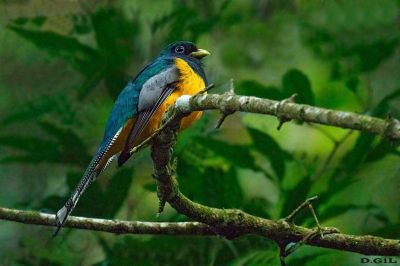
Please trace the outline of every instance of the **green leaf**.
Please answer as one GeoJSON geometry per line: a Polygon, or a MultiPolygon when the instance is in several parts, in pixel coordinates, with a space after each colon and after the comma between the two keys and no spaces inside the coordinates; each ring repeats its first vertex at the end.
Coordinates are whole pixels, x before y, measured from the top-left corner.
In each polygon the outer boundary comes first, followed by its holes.
{"type": "Polygon", "coordinates": [[[324,210],[323,212],[319,212],[318,216],[319,222],[333,218],[337,216],[341,215],[350,210],[364,210],[368,212],[371,212],[375,210],[380,210],[381,213],[382,211],[382,207],[374,204],[362,205],[352,204],[349,204],[345,205],[332,205],[325,209],[324,210]]]}
{"type": "Polygon", "coordinates": [[[14,155],[7,156],[1,159],[0,163],[13,163],[17,162],[26,163],[38,163],[42,162],[51,163],[72,164],[85,167],[88,162],[90,162],[91,156],[87,153],[83,143],[74,131],[67,129],[62,129],[55,125],[48,122],[39,122],[38,125],[51,136],[57,140],[44,140],[36,137],[16,136],[0,136],[0,146],[5,146],[26,152],[25,154],[16,156],[14,155]]]}
{"type": "Polygon", "coordinates": [[[208,137],[196,137],[195,140],[198,143],[211,150],[216,154],[220,156],[226,160],[230,162],[235,166],[243,168],[249,168],[257,171],[261,171],[262,169],[254,163],[254,157],[249,153],[249,149],[247,147],[239,145],[231,145],[223,141],[216,140],[208,137]]]}
{"type": "Polygon", "coordinates": [[[312,261],[320,257],[322,255],[318,254],[310,254],[312,255],[307,255],[303,257],[299,258],[297,258],[297,257],[290,260],[290,265],[296,266],[307,265],[319,265],[317,264],[313,264],[312,261]]]}
{"type": "Polygon", "coordinates": [[[326,190],[322,192],[318,193],[318,201],[321,202],[326,202],[330,199],[333,198],[343,190],[358,182],[359,181],[353,178],[344,179],[343,176],[337,177],[333,174],[331,178],[329,181],[330,182],[326,190]]]}
{"type": "MultiPolygon", "coordinates": [[[[340,189],[348,185],[343,182],[343,179],[347,179],[347,183],[352,178],[351,174],[358,170],[358,167],[365,162],[372,162],[384,157],[387,153],[399,154],[396,150],[390,147],[388,143],[383,140],[379,142],[379,144],[374,147],[372,145],[376,137],[375,135],[361,132],[352,149],[350,150],[342,157],[340,165],[335,171],[333,175],[335,178],[331,180],[331,186],[340,189]]],[[[400,96],[400,90],[398,90],[385,97],[384,97],[373,111],[373,116],[381,116],[389,110],[391,100],[392,100],[400,96]]]]}
{"type": "Polygon", "coordinates": [[[311,89],[311,84],[307,76],[303,74],[300,70],[295,69],[291,69],[284,75],[282,80],[283,94],[283,98],[287,98],[291,97],[294,93],[298,93],[297,101],[298,103],[311,105],[315,105],[314,95],[311,89]]]}
{"type": "Polygon", "coordinates": [[[34,137],[12,136],[1,136],[0,139],[0,145],[22,150],[34,152],[38,151],[43,152],[43,147],[51,147],[55,148],[57,146],[55,141],[47,141],[34,137]]]}
{"type": "Polygon", "coordinates": [[[358,77],[357,76],[353,76],[349,78],[348,78],[346,82],[346,84],[347,88],[353,92],[353,93],[357,93],[357,91],[360,81],[358,77]]]}
{"type": "MultiPolygon", "coordinates": [[[[273,242],[259,236],[251,235],[242,237],[228,242],[224,238],[206,237],[174,236],[154,236],[145,240],[129,237],[122,237],[112,245],[103,240],[102,243],[106,258],[103,262],[96,265],[130,265],[133,261],[139,265],[230,265],[235,262],[233,265],[237,265],[238,258],[247,258],[246,254],[257,252],[259,261],[265,262],[267,258],[274,259],[278,259],[276,255],[279,252],[273,242]],[[166,252],[167,249],[174,252],[166,252]]],[[[244,261],[252,261],[250,257],[244,261]]],[[[267,263],[261,265],[271,265],[267,263]]]]}
{"type": "MultiPolygon", "coordinates": [[[[282,206],[282,210],[281,217],[286,217],[290,214],[302,204],[308,198],[308,194],[313,183],[309,176],[306,176],[301,179],[296,186],[291,189],[283,191],[283,197],[284,202],[282,206]]],[[[301,212],[296,216],[295,220],[296,224],[302,224],[305,219],[311,215],[307,210],[301,212]]]]}
{"type": "Polygon", "coordinates": [[[384,226],[380,228],[378,228],[369,234],[374,235],[375,235],[385,238],[391,239],[396,237],[400,235],[400,228],[397,222],[394,224],[387,224],[384,226]]]}
{"type": "Polygon", "coordinates": [[[354,47],[352,53],[358,55],[360,59],[360,65],[361,71],[365,72],[374,70],[379,66],[381,62],[392,54],[393,54],[395,49],[398,45],[398,36],[393,38],[385,40],[378,40],[372,43],[361,43],[355,46],[354,47]]]}
{"type": "Polygon", "coordinates": [[[331,62],[333,69],[331,74],[332,78],[343,78],[376,69],[388,58],[394,54],[399,42],[399,32],[396,26],[396,11],[398,7],[394,1],[378,2],[370,2],[371,5],[360,6],[353,2],[348,1],[345,3],[333,2],[328,5],[318,5],[312,13],[316,12],[324,15],[331,19],[322,20],[316,16],[309,16],[304,14],[301,16],[303,36],[306,38],[306,42],[313,48],[317,55],[331,62]],[[354,18],[355,15],[359,17],[355,22],[354,18]],[[369,14],[381,14],[374,16],[369,14]]]}
{"type": "Polygon", "coordinates": [[[254,96],[257,97],[276,100],[280,100],[284,98],[281,92],[278,88],[270,86],[268,87],[256,81],[250,80],[245,80],[234,86],[236,87],[235,88],[235,92],[240,95],[254,96]]]}
{"type": "MultiPolygon", "coordinates": [[[[88,161],[90,162],[92,156],[89,155],[83,142],[75,132],[68,128],[67,129],[61,128],[56,125],[49,122],[38,122],[38,124],[44,131],[58,140],[59,151],[58,157],[61,157],[64,162],[69,163],[75,164],[84,167],[86,167],[88,161]]],[[[51,146],[46,146],[50,149],[51,149],[51,146]]]]}
{"type": "Polygon", "coordinates": [[[331,181],[335,183],[338,180],[342,179],[346,177],[350,174],[356,171],[360,165],[364,162],[371,148],[371,146],[376,136],[372,134],[360,133],[360,134],[354,145],[352,149],[350,150],[342,157],[340,165],[336,170],[334,174],[335,180],[331,181]]]}
{"type": "Polygon", "coordinates": [[[154,21],[151,28],[152,32],[160,31],[164,33],[165,39],[168,44],[177,40],[185,39],[190,40],[196,43],[198,38],[203,34],[211,31],[218,24],[221,19],[221,11],[228,7],[229,1],[220,1],[218,2],[210,2],[207,9],[204,9],[204,4],[199,2],[193,5],[189,4],[175,5],[171,12],[154,21]],[[185,24],[181,22],[185,20],[185,24]]]}
{"type": "Polygon", "coordinates": [[[236,259],[232,264],[228,264],[232,266],[237,265],[255,266],[262,265],[276,265],[276,263],[279,263],[279,258],[277,257],[275,252],[267,252],[263,250],[257,250],[255,251],[251,251],[240,257],[236,259]]]}
{"type": "Polygon", "coordinates": [[[108,69],[103,65],[103,66],[98,67],[100,68],[89,75],[88,76],[83,83],[79,87],[77,91],[78,91],[78,95],[77,99],[81,101],[85,99],[100,81],[104,79],[104,78],[107,74],[108,69]]]}
{"type": "Polygon", "coordinates": [[[360,135],[356,141],[352,149],[348,151],[341,159],[340,163],[335,169],[329,181],[329,184],[326,190],[318,195],[321,202],[324,202],[338,194],[339,192],[353,184],[358,181],[355,174],[359,168],[364,162],[371,148],[371,146],[376,136],[371,134],[360,133],[360,135]]]}
{"type": "Polygon", "coordinates": [[[201,254],[206,254],[212,248],[214,240],[210,238],[167,236],[155,236],[146,241],[137,240],[136,238],[124,237],[110,246],[105,243],[106,247],[106,258],[104,262],[98,265],[130,265],[133,261],[137,264],[142,265],[182,265],[183,260],[185,265],[209,265],[208,256],[200,255],[201,254]],[[175,252],[164,252],[167,250],[172,250],[175,252]]]}
{"type": "Polygon", "coordinates": [[[388,154],[400,155],[400,151],[399,153],[390,143],[387,139],[381,139],[377,145],[370,150],[365,160],[366,163],[369,163],[374,162],[383,158],[388,154]]]}
{"type": "Polygon", "coordinates": [[[33,121],[35,122],[41,119],[44,115],[48,115],[50,113],[54,114],[58,117],[60,117],[63,124],[71,124],[75,122],[76,114],[76,110],[73,109],[70,102],[65,100],[66,98],[65,94],[61,94],[56,96],[50,97],[46,95],[43,95],[36,99],[19,105],[18,108],[13,109],[8,115],[4,117],[0,123],[0,125],[7,126],[18,122],[33,121]]]}
{"type": "Polygon", "coordinates": [[[39,27],[42,26],[47,19],[47,17],[43,16],[40,16],[36,17],[32,19],[31,18],[32,23],[39,27]]]}
{"type": "Polygon", "coordinates": [[[392,101],[396,99],[400,96],[400,89],[398,89],[396,90],[383,98],[375,108],[373,111],[372,116],[379,117],[386,117],[387,113],[390,111],[391,107],[392,101]]]}
{"type": "MultiPolygon", "coordinates": [[[[132,56],[132,48],[131,41],[135,36],[139,34],[139,20],[136,18],[132,20],[127,20],[122,12],[116,9],[110,8],[106,9],[100,8],[95,12],[90,14],[90,17],[82,16],[78,20],[74,20],[74,30],[76,34],[73,37],[61,35],[56,33],[25,28],[16,24],[7,26],[12,30],[41,49],[56,57],[65,59],[71,66],[83,74],[86,78],[85,83],[78,87],[79,97],[80,101],[85,98],[95,87],[101,80],[105,79],[105,83],[111,95],[115,100],[126,84],[128,79],[125,76],[125,70],[129,61],[132,56]],[[87,34],[92,31],[96,41],[96,50],[80,42],[79,38],[81,34],[87,34]],[[91,23],[82,23],[81,21],[90,19],[91,23]]],[[[41,17],[33,20],[40,22],[44,19],[41,17]]]]}
{"type": "Polygon", "coordinates": [[[194,201],[207,206],[222,208],[238,208],[243,205],[243,193],[237,179],[236,172],[232,166],[227,172],[217,167],[207,167],[197,166],[187,161],[183,158],[178,159],[178,167],[177,172],[181,190],[187,197],[194,201]]]}
{"type": "MultiPolygon", "coordinates": [[[[108,186],[105,188],[101,188],[98,182],[94,181],[83,194],[80,199],[73,212],[73,215],[87,217],[110,219],[114,218],[114,217],[124,202],[128,194],[133,176],[133,168],[125,168],[116,172],[114,176],[110,180],[108,186]]],[[[67,201],[69,197],[69,194],[64,197],[55,196],[51,196],[43,200],[43,207],[55,211],[62,207],[67,201]]],[[[67,175],[67,184],[71,192],[74,191],[83,176],[83,172],[69,172],[67,175]]]]}
{"type": "Polygon", "coordinates": [[[102,216],[106,218],[114,218],[117,212],[123,204],[128,195],[128,194],[133,177],[133,168],[120,168],[110,181],[107,187],[102,196],[101,202],[102,210],[102,216]]]}
{"type": "Polygon", "coordinates": [[[259,130],[247,127],[247,129],[253,140],[253,148],[258,150],[265,156],[270,160],[272,167],[279,178],[282,179],[285,174],[285,159],[289,159],[290,155],[281,149],[277,142],[271,137],[267,134],[259,130]]]}
{"type": "Polygon", "coordinates": [[[132,47],[132,39],[138,35],[140,26],[137,18],[131,20],[127,20],[125,14],[119,10],[115,9],[109,9],[99,8],[96,12],[91,15],[92,24],[98,47],[98,52],[102,55],[103,59],[102,63],[97,70],[92,72],[81,89],[79,97],[81,100],[88,95],[91,90],[100,80],[104,79],[110,96],[115,100],[128,81],[125,72],[133,52],[132,47]]]}
{"type": "Polygon", "coordinates": [[[252,198],[247,201],[246,201],[244,206],[242,207],[243,211],[252,215],[260,217],[267,219],[272,219],[271,212],[273,212],[274,206],[264,198],[252,198]]]}
{"type": "Polygon", "coordinates": [[[154,183],[149,184],[143,185],[143,188],[151,192],[157,192],[157,185],[154,183]]]}
{"type": "MultiPolygon", "coordinates": [[[[50,213],[54,214],[67,202],[68,198],[69,197],[64,197],[52,195],[45,198],[41,201],[41,207],[42,211],[46,213],[50,213]]],[[[71,215],[75,215],[75,213],[71,215]]]]}
{"type": "Polygon", "coordinates": [[[29,20],[29,19],[25,17],[22,17],[18,18],[14,20],[13,21],[14,24],[21,26],[26,24],[29,20]]]}
{"type": "Polygon", "coordinates": [[[46,50],[50,54],[56,57],[63,58],[69,62],[71,66],[78,70],[86,76],[90,76],[101,64],[102,59],[96,51],[89,47],[80,43],[76,38],[64,36],[56,33],[36,30],[30,30],[17,26],[9,25],[8,28],[27,40],[31,41],[33,43],[39,48],[46,50]]]}
{"type": "Polygon", "coordinates": [[[43,140],[35,137],[15,136],[0,136],[0,146],[9,147],[18,150],[22,150],[27,153],[23,155],[8,155],[3,157],[0,161],[1,164],[16,163],[24,163],[35,164],[43,162],[50,163],[64,163],[59,156],[59,152],[57,151],[61,149],[58,142],[53,141],[43,140]],[[46,147],[52,147],[50,148],[44,148],[46,147]]]}

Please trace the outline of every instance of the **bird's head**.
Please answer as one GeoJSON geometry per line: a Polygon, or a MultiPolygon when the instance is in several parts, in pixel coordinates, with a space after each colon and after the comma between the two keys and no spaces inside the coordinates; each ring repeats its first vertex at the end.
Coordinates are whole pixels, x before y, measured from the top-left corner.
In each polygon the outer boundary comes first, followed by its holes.
{"type": "Polygon", "coordinates": [[[158,57],[167,56],[177,56],[181,57],[182,56],[191,57],[195,58],[199,60],[206,56],[210,54],[209,52],[203,49],[198,49],[194,43],[186,41],[179,41],[172,43],[165,47],[162,52],[158,55],[158,57]]]}

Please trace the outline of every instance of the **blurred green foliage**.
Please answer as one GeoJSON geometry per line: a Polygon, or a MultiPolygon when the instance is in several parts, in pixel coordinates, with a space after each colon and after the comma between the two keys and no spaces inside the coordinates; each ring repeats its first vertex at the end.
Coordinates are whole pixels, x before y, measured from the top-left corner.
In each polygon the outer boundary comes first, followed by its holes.
{"type": "MultiPolygon", "coordinates": [[[[3,67],[0,73],[0,170],[0,205],[4,207],[39,210],[53,214],[61,207],[78,182],[101,140],[106,121],[114,101],[124,86],[170,42],[178,40],[189,40],[212,53],[205,61],[208,80],[216,84],[215,93],[225,92],[229,87],[229,80],[234,77],[235,93],[279,100],[298,94],[297,102],[332,109],[355,112],[385,118],[389,110],[394,117],[400,118],[399,1],[388,0],[348,1],[183,1],[179,0],[157,1],[52,1],[1,1],[0,61],[3,67]]],[[[219,114],[208,110],[194,126],[180,135],[173,154],[178,157],[178,179],[181,191],[193,201],[213,207],[241,209],[251,214],[271,219],[278,219],[286,216],[308,197],[318,195],[317,214],[322,225],[339,227],[343,233],[399,238],[400,205],[398,172],[400,163],[399,150],[384,139],[368,134],[315,125],[287,123],[278,132],[276,118],[250,114],[238,114],[228,117],[219,131],[213,128],[219,114]]],[[[58,237],[50,240],[52,229],[4,222],[0,223],[0,258],[4,265],[207,265],[279,265],[277,245],[258,236],[247,236],[231,241],[214,237],[123,236],[67,229],[63,229],[58,237]]],[[[73,215],[115,219],[155,221],[158,204],[148,151],[141,152],[120,170],[113,163],[82,197],[73,215]]],[[[351,265],[359,262],[360,255],[310,247],[304,247],[288,258],[289,265],[351,265]]],[[[161,221],[184,221],[189,220],[168,207],[161,217],[161,221]]],[[[315,225],[309,213],[305,212],[296,217],[295,223],[311,227],[315,225]]]]}

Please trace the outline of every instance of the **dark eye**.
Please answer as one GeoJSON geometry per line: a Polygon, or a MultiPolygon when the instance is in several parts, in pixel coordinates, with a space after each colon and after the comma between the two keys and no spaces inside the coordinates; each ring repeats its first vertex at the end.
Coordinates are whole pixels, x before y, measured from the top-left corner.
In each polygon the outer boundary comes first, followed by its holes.
{"type": "Polygon", "coordinates": [[[175,48],[175,52],[178,53],[184,53],[185,50],[183,46],[178,46],[175,48]]]}

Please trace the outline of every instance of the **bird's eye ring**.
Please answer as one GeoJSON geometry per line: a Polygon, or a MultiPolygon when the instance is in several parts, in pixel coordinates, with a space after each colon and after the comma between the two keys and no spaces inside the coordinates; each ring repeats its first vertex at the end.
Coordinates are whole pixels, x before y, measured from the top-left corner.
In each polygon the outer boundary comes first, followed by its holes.
{"type": "Polygon", "coordinates": [[[175,48],[175,52],[180,53],[184,53],[185,50],[183,46],[178,46],[175,48]]]}

